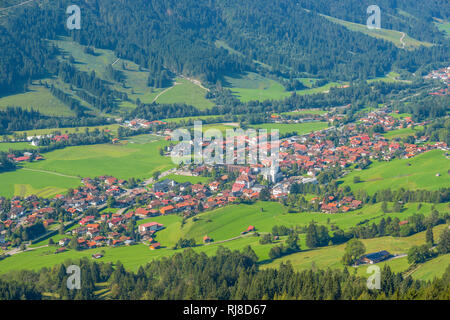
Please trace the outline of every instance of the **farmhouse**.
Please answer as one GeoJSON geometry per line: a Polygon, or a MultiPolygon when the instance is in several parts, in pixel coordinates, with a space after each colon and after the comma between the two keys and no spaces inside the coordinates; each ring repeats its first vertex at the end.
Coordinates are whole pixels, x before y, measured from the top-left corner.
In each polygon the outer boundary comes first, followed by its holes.
{"type": "Polygon", "coordinates": [[[151,250],[159,249],[161,245],[159,244],[161,243],[155,242],[157,243],[152,243],[149,247],[150,251],[151,250]]]}
{"type": "Polygon", "coordinates": [[[380,262],[386,259],[392,255],[387,251],[383,250],[378,252],[368,254],[363,256],[360,260],[364,263],[372,264],[380,262]]]}

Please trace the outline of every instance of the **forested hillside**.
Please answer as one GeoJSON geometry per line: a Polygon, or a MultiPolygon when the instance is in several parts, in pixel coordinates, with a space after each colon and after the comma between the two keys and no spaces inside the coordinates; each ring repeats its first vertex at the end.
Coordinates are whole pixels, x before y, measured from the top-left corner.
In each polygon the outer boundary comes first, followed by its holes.
{"type": "MultiPolygon", "coordinates": [[[[231,0],[201,0],[193,2],[188,0],[79,1],[82,19],[81,30],[66,30],[66,7],[72,3],[66,0],[55,0],[29,4],[5,11],[0,18],[0,95],[24,91],[31,80],[70,71],[70,66],[60,66],[56,58],[59,50],[46,40],[68,35],[82,45],[113,50],[118,57],[131,60],[149,71],[148,85],[156,87],[168,86],[171,77],[177,74],[196,77],[207,84],[214,85],[225,75],[248,71],[263,72],[287,78],[313,76],[330,80],[352,80],[383,76],[395,66],[413,72],[421,66],[448,60],[448,41],[432,23],[432,17],[448,19],[448,9],[437,0],[426,6],[418,1],[380,1],[383,12],[383,27],[397,29],[419,39],[434,43],[431,48],[421,48],[411,52],[399,49],[391,43],[349,30],[322,17],[319,12],[364,24],[367,18],[365,1],[350,0],[335,2],[302,0],[298,3],[288,0],[269,1],[231,0]],[[217,40],[222,40],[240,55],[215,44],[217,40]]],[[[73,71],[73,77],[64,76],[64,82],[79,85],[83,91],[80,98],[107,111],[114,108],[114,97],[127,100],[117,92],[112,91],[107,95],[98,93],[108,91],[93,74],[91,82],[79,80],[88,77],[73,71]]],[[[72,102],[68,102],[77,113],[81,114],[81,108],[72,102]]]]}
{"type": "Polygon", "coordinates": [[[294,271],[291,264],[282,264],[278,270],[272,269],[261,270],[256,262],[257,256],[249,246],[241,252],[220,247],[214,256],[210,257],[187,250],[171,257],[151,262],[144,267],[140,267],[137,273],[127,272],[119,261],[114,267],[110,264],[98,264],[85,259],[80,261],[82,273],[82,283],[81,290],[68,290],[66,286],[68,276],[65,271],[71,262],[51,268],[44,268],[37,272],[25,271],[10,273],[0,278],[0,299],[62,299],[89,300],[102,299],[135,300],[193,300],[197,299],[236,300],[325,300],[378,299],[383,300],[448,299],[450,287],[450,271],[449,267],[441,279],[436,278],[431,282],[416,281],[409,277],[404,278],[401,274],[392,272],[388,266],[381,271],[381,290],[368,290],[365,279],[352,274],[350,270],[310,270],[299,272],[294,271]],[[95,293],[98,288],[98,283],[103,283],[103,290],[101,295],[95,293]]]}

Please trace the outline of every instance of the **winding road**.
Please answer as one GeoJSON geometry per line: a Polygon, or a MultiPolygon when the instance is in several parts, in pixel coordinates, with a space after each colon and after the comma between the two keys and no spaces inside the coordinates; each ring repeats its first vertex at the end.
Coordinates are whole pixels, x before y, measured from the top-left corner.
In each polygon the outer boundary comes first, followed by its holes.
{"type": "Polygon", "coordinates": [[[404,32],[400,32],[402,33],[402,37],[400,38],[400,42],[402,45],[402,49],[405,49],[405,45],[404,41],[403,41],[406,35],[404,32]]]}

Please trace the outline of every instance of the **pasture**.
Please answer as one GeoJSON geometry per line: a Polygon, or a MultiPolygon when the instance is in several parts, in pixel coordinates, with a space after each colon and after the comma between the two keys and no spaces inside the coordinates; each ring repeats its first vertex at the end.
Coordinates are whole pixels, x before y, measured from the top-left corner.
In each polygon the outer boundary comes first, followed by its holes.
{"type": "MultiPolygon", "coordinates": [[[[241,250],[248,245],[252,246],[264,267],[269,266],[276,266],[281,261],[292,260],[295,269],[309,268],[314,260],[317,267],[341,267],[340,261],[345,245],[328,247],[312,250],[308,250],[273,261],[270,260],[268,254],[271,247],[284,241],[284,237],[276,243],[263,245],[259,244],[259,238],[251,235],[241,237],[240,233],[250,225],[254,225],[259,233],[270,232],[274,225],[285,225],[289,227],[307,224],[313,220],[321,224],[328,225],[328,219],[345,230],[365,219],[371,223],[379,220],[383,216],[400,217],[409,215],[416,212],[427,214],[431,211],[431,204],[423,204],[421,208],[417,210],[417,204],[408,205],[403,213],[382,214],[379,203],[356,211],[343,214],[301,213],[288,213],[286,208],[276,202],[258,202],[253,205],[239,204],[229,206],[206,212],[189,219],[182,225],[182,217],[175,215],[169,215],[149,218],[138,221],[137,225],[148,222],[156,222],[164,224],[165,228],[157,232],[156,239],[163,247],[153,251],[141,243],[130,247],[108,247],[79,251],[70,250],[57,255],[53,254],[54,248],[42,248],[32,251],[18,254],[0,261],[0,271],[5,272],[25,266],[29,269],[38,269],[44,266],[48,267],[69,259],[78,259],[84,257],[89,257],[94,253],[104,250],[106,255],[100,261],[116,262],[120,260],[127,269],[136,271],[140,265],[144,265],[150,260],[168,256],[180,251],[171,249],[180,238],[194,238],[198,245],[202,243],[203,236],[207,235],[215,240],[211,245],[200,245],[192,249],[198,252],[204,252],[209,255],[214,254],[220,245],[234,250],[241,250]],[[220,243],[220,241],[236,238],[236,239],[220,243]]],[[[384,249],[397,253],[403,253],[409,246],[423,242],[425,237],[423,233],[406,238],[398,238],[388,237],[364,240],[368,252],[376,251],[384,249]]],[[[305,242],[305,235],[301,233],[299,243],[303,250],[307,249],[305,242]]],[[[446,209],[447,204],[440,204],[435,207],[441,212],[446,209]]],[[[437,226],[434,231],[435,239],[444,226],[437,226]]],[[[399,266],[400,271],[404,270],[408,265],[399,266]]],[[[59,235],[54,235],[54,240],[58,239],[59,235]]],[[[397,263],[396,259],[387,263],[397,263]]],[[[47,239],[43,244],[49,243],[47,239]]],[[[363,273],[362,269],[357,271],[363,273]]]]}
{"type": "Polygon", "coordinates": [[[301,115],[323,115],[327,113],[327,111],[326,110],[316,109],[300,109],[302,110],[298,110],[287,112],[282,112],[281,115],[294,115],[292,116],[301,115]]]}
{"type": "Polygon", "coordinates": [[[0,173],[0,196],[4,196],[9,198],[16,195],[25,197],[34,194],[41,197],[52,197],[57,194],[66,192],[68,188],[73,188],[77,187],[81,184],[81,180],[77,178],[73,178],[44,172],[30,171],[22,169],[19,169],[15,171],[0,173]]]}
{"type": "Polygon", "coordinates": [[[23,166],[32,169],[45,170],[68,175],[84,177],[92,177],[104,175],[111,175],[121,179],[127,179],[132,177],[139,178],[147,178],[151,176],[154,171],[164,171],[175,166],[172,162],[170,157],[164,157],[159,154],[159,148],[167,145],[171,142],[165,141],[156,141],[144,144],[132,143],[122,145],[104,144],[68,147],[64,149],[56,150],[45,154],[46,160],[39,162],[27,163],[23,166]]]}
{"type": "Polygon", "coordinates": [[[170,179],[175,181],[179,183],[190,182],[193,184],[201,183],[205,184],[213,178],[211,178],[200,176],[188,176],[182,175],[170,174],[160,179],[161,180],[170,179]]]}
{"type": "MultiPolygon", "coordinates": [[[[385,40],[391,42],[399,48],[404,48],[401,40],[402,36],[402,32],[382,28],[377,30],[378,29],[368,29],[366,25],[350,22],[332,17],[321,14],[325,18],[335,23],[340,24],[344,26],[350,30],[363,33],[369,36],[385,40]]],[[[423,46],[432,46],[432,44],[427,42],[417,40],[407,35],[403,38],[403,42],[405,45],[405,49],[412,50],[418,47],[423,46]]]]}
{"type": "Polygon", "coordinates": [[[173,87],[169,88],[157,98],[155,102],[162,104],[171,104],[175,103],[191,105],[196,107],[201,110],[207,109],[213,107],[214,103],[210,100],[206,99],[205,95],[208,91],[203,88],[186,79],[180,78],[176,78],[175,83],[173,87]]]}
{"type": "Polygon", "coordinates": [[[255,100],[263,101],[264,100],[279,100],[283,98],[289,97],[291,93],[285,90],[285,88],[278,82],[255,73],[250,72],[243,75],[225,76],[225,86],[229,88],[235,96],[236,96],[243,102],[255,100]]]}
{"type": "Polygon", "coordinates": [[[111,124],[107,125],[103,125],[86,127],[77,127],[57,128],[39,129],[35,129],[23,131],[15,131],[20,136],[26,133],[28,137],[39,136],[57,133],[61,134],[78,133],[84,133],[87,129],[91,132],[96,129],[100,130],[110,130],[111,134],[116,134],[119,126],[118,124],[111,124]]]}
{"type": "Polygon", "coordinates": [[[411,189],[421,189],[436,190],[450,185],[450,176],[447,172],[450,166],[450,160],[445,157],[443,150],[432,150],[409,159],[398,159],[388,162],[374,162],[368,169],[357,171],[353,171],[342,179],[344,185],[349,185],[353,190],[364,189],[370,194],[374,193],[375,191],[390,188],[393,190],[402,188],[411,189]],[[355,176],[359,176],[362,182],[356,184],[352,181],[355,176]],[[435,176],[438,172],[441,176],[435,176]]]}
{"type": "MultiPolygon", "coordinates": [[[[280,258],[263,265],[262,268],[270,268],[277,267],[282,263],[290,262],[295,270],[305,270],[310,269],[314,265],[320,269],[332,268],[333,269],[339,269],[345,267],[341,262],[342,255],[344,255],[346,244],[337,245],[307,250],[280,258]]],[[[370,239],[360,239],[364,244],[366,248],[366,253],[376,252],[382,250],[386,250],[392,254],[406,254],[410,247],[417,245],[421,245],[425,243],[425,232],[421,232],[409,237],[393,237],[389,236],[370,239]]],[[[384,264],[389,265],[394,272],[401,272],[406,270],[409,265],[405,257],[378,263],[382,269],[384,264]]],[[[438,237],[443,230],[448,227],[445,225],[439,225],[434,228],[435,237],[438,237]]],[[[367,266],[361,266],[357,268],[357,273],[362,276],[367,276],[367,266]]],[[[425,274],[418,274],[416,278],[421,278],[425,274]]]]}
{"type": "Polygon", "coordinates": [[[6,107],[21,107],[28,110],[33,109],[40,112],[45,115],[52,116],[75,116],[75,113],[68,108],[65,104],[52,95],[48,89],[38,84],[38,81],[34,81],[31,85],[28,86],[28,91],[23,93],[0,97],[0,109],[6,109],[6,107]]]}
{"type": "Polygon", "coordinates": [[[34,146],[27,142],[19,142],[9,143],[4,142],[0,143],[0,151],[7,152],[10,150],[26,150],[34,149],[38,148],[34,146]]]}
{"type": "MultiPolygon", "coordinates": [[[[400,138],[404,138],[408,136],[415,136],[417,131],[423,130],[423,126],[417,126],[414,128],[410,128],[412,127],[399,129],[389,131],[383,134],[384,137],[390,140],[400,138]]],[[[407,115],[405,114],[397,114],[393,117],[404,117],[407,115]]]]}

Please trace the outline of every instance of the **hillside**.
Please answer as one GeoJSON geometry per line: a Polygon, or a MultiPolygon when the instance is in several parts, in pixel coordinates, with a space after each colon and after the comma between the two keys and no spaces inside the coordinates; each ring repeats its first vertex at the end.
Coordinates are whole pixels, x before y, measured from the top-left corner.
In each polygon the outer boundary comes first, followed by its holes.
{"type": "MultiPolygon", "coordinates": [[[[92,114],[97,115],[119,114],[141,103],[170,103],[182,101],[202,109],[211,108],[216,102],[205,98],[208,88],[214,88],[220,81],[242,101],[273,99],[281,99],[289,96],[293,90],[285,88],[303,83],[303,90],[296,90],[300,94],[326,91],[340,81],[383,77],[396,67],[413,72],[420,66],[444,61],[449,57],[444,36],[432,22],[426,25],[420,37],[409,29],[427,23],[414,13],[396,14],[397,24],[386,17],[386,31],[368,32],[363,27],[364,10],[358,21],[348,16],[334,15],[336,9],[321,2],[300,1],[300,6],[286,0],[271,1],[201,0],[194,5],[189,1],[156,0],[150,1],[137,0],[128,2],[80,1],[84,23],[81,30],[70,31],[64,28],[66,16],[64,9],[70,2],[66,0],[59,0],[38,4],[31,2],[6,10],[0,25],[1,46],[9,49],[1,51],[0,64],[3,71],[0,78],[0,106],[13,105],[29,107],[32,102],[36,108],[50,115],[92,114]],[[180,79],[181,75],[201,82],[204,88],[194,87],[180,79]],[[403,31],[407,36],[403,40],[410,52],[406,53],[399,41],[403,31]],[[317,80],[326,81],[316,88],[310,85],[317,80]],[[432,42],[433,46],[414,50],[419,45],[429,46],[432,42]],[[19,24],[24,26],[20,30],[12,27],[19,24]],[[24,95],[10,96],[19,93],[24,95]]],[[[409,6],[402,1],[396,7],[388,6],[390,11],[408,12],[409,6]]],[[[353,0],[346,0],[343,7],[355,5],[353,0]]]]}

